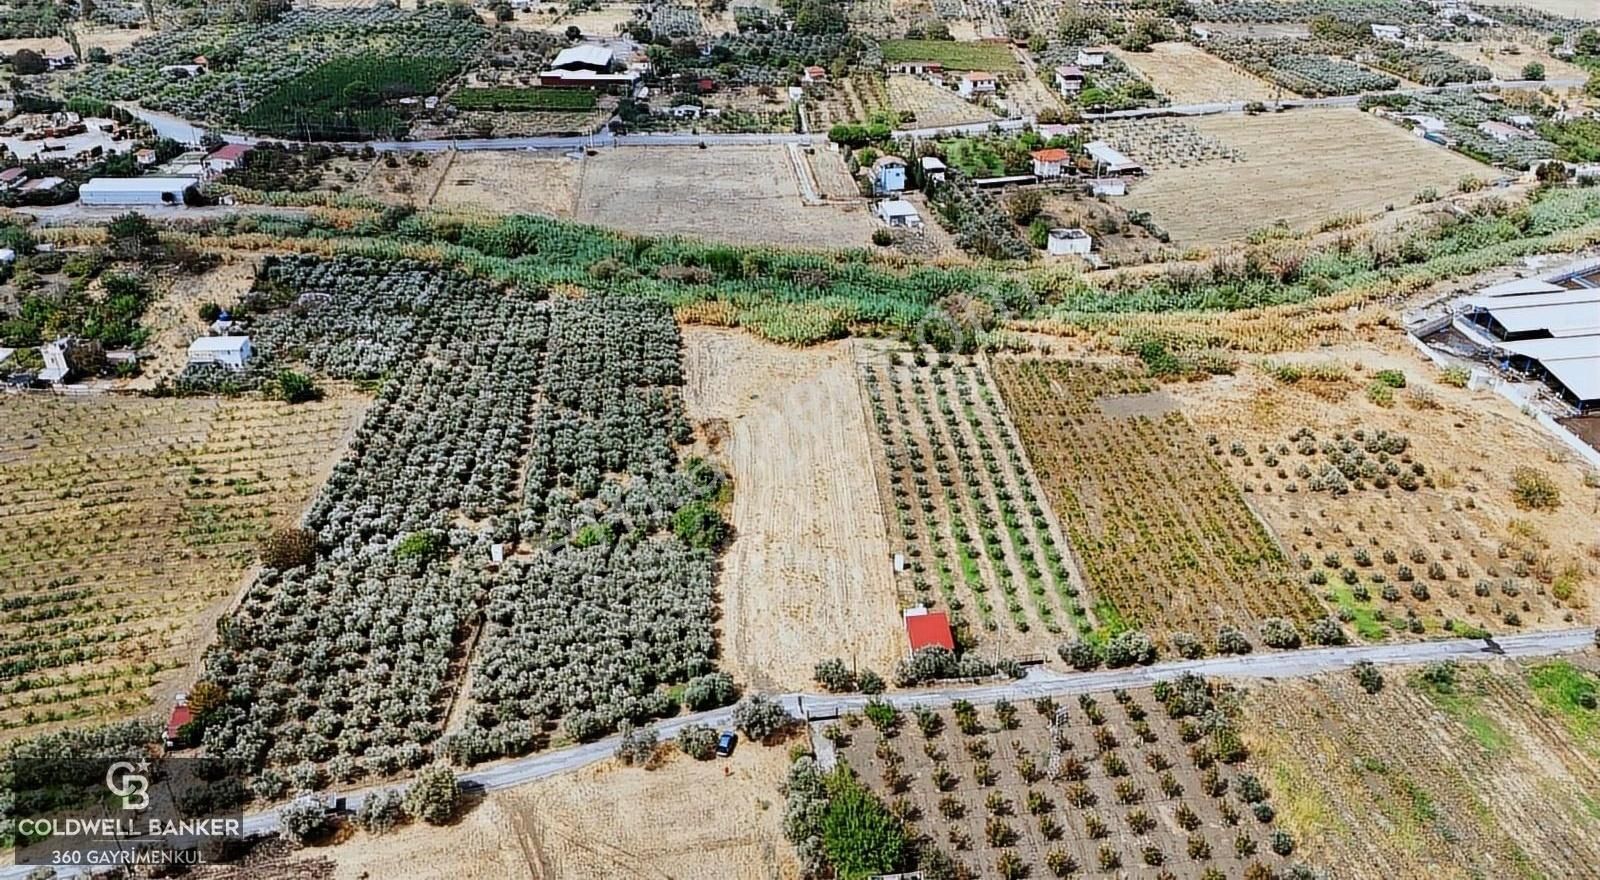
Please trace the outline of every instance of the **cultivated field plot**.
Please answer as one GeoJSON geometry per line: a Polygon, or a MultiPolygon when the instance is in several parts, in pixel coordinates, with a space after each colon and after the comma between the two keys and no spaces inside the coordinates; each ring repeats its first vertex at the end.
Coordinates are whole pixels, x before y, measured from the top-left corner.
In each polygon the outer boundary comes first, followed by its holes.
{"type": "Polygon", "coordinates": [[[1007,656],[1051,651],[1065,633],[1082,634],[1090,629],[1059,533],[986,372],[975,360],[927,367],[902,362],[898,353],[864,360],[860,370],[882,450],[884,507],[890,508],[897,551],[908,555],[909,580],[919,602],[950,608],[957,626],[976,642],[995,643],[1007,656]]]}
{"type": "Polygon", "coordinates": [[[173,670],[188,666],[210,630],[210,609],[233,594],[255,557],[257,539],[276,523],[297,518],[366,403],[349,399],[294,405],[255,401],[36,396],[0,397],[0,625],[0,739],[68,720],[123,718],[149,705],[148,689],[173,679],[173,670]]]}
{"type": "Polygon", "coordinates": [[[378,159],[357,172],[361,176],[353,192],[388,204],[403,205],[419,208],[427,207],[441,188],[451,165],[462,154],[451,152],[440,154],[414,153],[398,157],[392,166],[386,159],[378,159]]]}
{"type": "Polygon", "coordinates": [[[999,117],[986,107],[966,101],[953,91],[934,84],[923,77],[899,74],[889,76],[887,85],[891,106],[897,110],[910,111],[915,118],[909,125],[916,127],[934,127],[993,121],[999,117]]]}
{"type": "MultiPolygon", "coordinates": [[[[1587,80],[1588,73],[1583,68],[1552,56],[1548,52],[1531,45],[1504,42],[1464,43],[1424,43],[1426,47],[1450,52],[1470,64],[1477,64],[1488,68],[1499,79],[1518,80],[1523,78],[1523,69],[1527,64],[1535,62],[1544,66],[1546,80],[1587,80]]],[[[1589,18],[1600,16],[1600,7],[1591,6],[1589,18]]]]}
{"type": "Polygon", "coordinates": [[[1483,6],[1522,6],[1553,14],[1585,21],[1594,21],[1600,18],[1600,10],[1597,10],[1592,0],[1484,0],[1483,6]]]}
{"type": "Polygon", "coordinates": [[[902,40],[884,40],[880,45],[884,61],[890,64],[900,62],[931,61],[940,62],[947,71],[982,71],[996,73],[1012,72],[1018,68],[1018,62],[1008,45],[997,43],[961,42],[942,40],[902,40]]]}
{"type": "Polygon", "coordinates": [[[864,667],[886,673],[904,651],[892,572],[891,553],[874,478],[868,424],[848,343],[799,350],[763,342],[741,332],[687,326],[685,330],[685,410],[717,457],[729,470],[736,488],[730,514],[735,536],[723,558],[719,582],[722,604],[720,664],[739,680],[767,690],[811,687],[816,661],[851,656],[864,667]]]}
{"type": "Polygon", "coordinates": [[[1304,857],[1352,880],[1389,880],[1393,878],[1591,878],[1600,853],[1600,714],[1576,701],[1597,691],[1593,655],[1575,660],[1493,665],[1463,664],[1449,673],[1427,676],[1445,684],[1428,681],[1417,670],[1385,670],[1386,687],[1368,696],[1349,675],[1263,685],[1253,690],[1245,706],[1244,736],[1264,780],[1277,794],[1279,821],[1303,843],[1304,857]]]}
{"type": "Polygon", "coordinates": [[[1412,136],[1404,130],[1355,109],[1332,109],[1257,116],[1211,116],[1190,121],[1195,129],[1236,149],[1244,161],[1164,171],[1132,187],[1126,201],[1128,208],[1149,211],[1178,244],[1215,245],[1244,237],[1248,232],[1281,219],[1297,229],[1315,226],[1320,220],[1339,215],[1377,212],[1389,205],[1404,205],[1426,187],[1448,193],[1463,176],[1492,177],[1490,168],[1412,136]],[[1363,144],[1359,151],[1348,148],[1353,143],[1363,144]]]}
{"type": "Polygon", "coordinates": [[[560,155],[522,152],[471,152],[456,153],[432,200],[432,208],[499,214],[523,213],[559,217],[572,216],[583,168],[580,162],[560,155]]]}
{"type": "Polygon", "coordinates": [[[862,205],[804,206],[787,150],[781,146],[721,147],[711,150],[674,147],[631,148],[607,151],[589,159],[579,192],[576,220],[628,231],[656,235],[684,235],[735,242],[813,247],[856,247],[864,244],[877,224],[862,205]]]}
{"type": "Polygon", "coordinates": [[[1221,705],[1202,679],[1192,678],[1151,689],[977,708],[961,700],[951,710],[909,712],[893,724],[864,724],[855,716],[829,729],[843,759],[886,801],[903,804],[911,829],[981,877],[1073,877],[1134,878],[1223,876],[1236,879],[1267,866],[1271,877],[1289,861],[1297,843],[1274,825],[1273,810],[1284,794],[1256,776],[1221,705]],[[1203,734],[1199,717],[1210,713],[1209,729],[1203,734]]]}
{"type": "Polygon", "coordinates": [[[1190,43],[1163,42],[1152,46],[1151,51],[1119,53],[1118,57],[1152,83],[1156,90],[1178,105],[1199,103],[1268,100],[1274,96],[1274,89],[1269,83],[1241,71],[1190,43]]]}
{"type": "Polygon", "coordinates": [[[664,751],[661,765],[649,770],[606,762],[509,791],[495,793],[453,825],[442,828],[414,825],[385,836],[358,834],[338,847],[314,851],[319,858],[333,858],[337,880],[389,876],[431,880],[500,880],[514,877],[541,880],[603,880],[607,878],[681,878],[728,877],[791,880],[800,876],[792,849],[782,834],[782,797],[779,791],[787,766],[786,750],[746,744],[725,760],[698,762],[674,751],[664,751]]]}
{"type": "Polygon", "coordinates": [[[1315,598],[1289,574],[1288,562],[1220,465],[1207,453],[1204,441],[1165,392],[1153,392],[1141,375],[1129,369],[1036,359],[1005,358],[994,362],[995,379],[1018,428],[1028,456],[1071,545],[1092,595],[1097,623],[1114,629],[1124,625],[1142,628],[1159,640],[1181,630],[1209,640],[1224,625],[1254,633],[1258,621],[1271,616],[1303,621],[1319,616],[1315,598]]]}
{"type": "Polygon", "coordinates": [[[1442,635],[1446,620],[1503,633],[1521,628],[1570,626],[1573,609],[1589,606],[1600,576],[1591,517],[1595,491],[1584,487],[1578,467],[1560,454],[1557,445],[1500,398],[1437,384],[1410,358],[1359,349],[1348,353],[1350,362],[1404,369],[1407,384],[1390,407],[1375,404],[1358,384],[1373,381],[1326,357],[1305,360],[1306,370],[1336,370],[1340,376],[1285,385],[1257,373],[1175,389],[1200,429],[1216,439],[1210,455],[1232,475],[1277,534],[1312,591],[1330,600],[1363,639],[1378,640],[1408,631],[1442,635]],[[1511,472],[1518,464],[1536,469],[1559,488],[1564,503],[1554,510],[1519,510],[1512,499],[1511,472]]]}

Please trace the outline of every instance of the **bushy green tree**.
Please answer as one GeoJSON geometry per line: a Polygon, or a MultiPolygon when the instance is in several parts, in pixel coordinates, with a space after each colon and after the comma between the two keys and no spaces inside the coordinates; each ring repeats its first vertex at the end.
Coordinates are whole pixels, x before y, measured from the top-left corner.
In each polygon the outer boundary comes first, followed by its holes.
{"type": "Polygon", "coordinates": [[[730,675],[724,672],[714,672],[690,679],[685,686],[682,699],[685,706],[694,711],[702,711],[727,705],[735,700],[738,692],[730,675]]]}
{"type": "Polygon", "coordinates": [[[821,838],[828,860],[841,880],[859,880],[874,875],[895,872],[908,857],[908,841],[904,827],[871,792],[862,785],[846,763],[841,762],[825,779],[828,803],[821,825],[821,838]]]}
{"type": "Polygon", "coordinates": [[[455,817],[460,805],[460,796],[456,774],[445,764],[432,764],[421,770],[405,795],[405,807],[408,814],[430,824],[437,825],[445,824],[455,817]]]}

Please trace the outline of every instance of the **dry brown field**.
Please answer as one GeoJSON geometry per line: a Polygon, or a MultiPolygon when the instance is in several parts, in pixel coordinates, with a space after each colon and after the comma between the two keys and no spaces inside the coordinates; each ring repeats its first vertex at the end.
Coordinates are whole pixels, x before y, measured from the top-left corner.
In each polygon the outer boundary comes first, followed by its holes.
{"type": "Polygon", "coordinates": [[[1600,10],[1597,10],[1592,0],[1485,0],[1485,6],[1524,6],[1557,15],[1589,21],[1600,19],[1600,10]]]}
{"type": "Polygon", "coordinates": [[[795,349],[764,342],[738,331],[685,327],[685,408],[715,456],[730,470],[735,487],[730,519],[736,536],[722,558],[719,586],[722,606],[722,665],[740,681],[761,689],[785,690],[811,687],[815,662],[838,656],[885,675],[903,652],[904,639],[891,568],[891,552],[874,480],[869,427],[849,342],[795,349]]]}
{"type": "Polygon", "coordinates": [[[360,180],[349,190],[359,195],[366,196],[388,204],[406,205],[419,208],[427,207],[442,185],[452,162],[461,155],[452,151],[435,154],[396,155],[396,164],[392,168],[383,157],[355,168],[360,180]],[[410,156],[423,157],[413,161],[410,156]]]}
{"type": "Polygon", "coordinates": [[[1439,383],[1437,370],[1411,353],[1364,347],[1282,359],[1341,370],[1345,379],[1283,384],[1253,369],[1203,383],[1175,386],[1173,392],[1200,430],[1218,438],[1211,452],[1277,534],[1302,577],[1326,578],[1311,590],[1352,613],[1351,631],[1373,641],[1403,634],[1413,614],[1430,636],[1444,635],[1445,620],[1461,621],[1496,632],[1583,624],[1600,588],[1600,537],[1592,527],[1600,492],[1585,486],[1581,464],[1534,423],[1493,392],[1473,392],[1439,383]],[[1382,433],[1406,440],[1405,450],[1384,457],[1417,482],[1409,491],[1385,473],[1382,487],[1372,477],[1342,495],[1311,489],[1329,463],[1321,444],[1355,442],[1383,474],[1377,453],[1365,448],[1382,433]],[[1551,511],[1519,510],[1512,499],[1511,472],[1520,464],[1546,474],[1561,491],[1561,506],[1551,511]],[[1379,406],[1364,391],[1376,369],[1402,369],[1408,387],[1395,392],[1393,406],[1379,406]],[[1302,455],[1301,429],[1313,432],[1314,455],[1302,455]]]}
{"type": "Polygon", "coordinates": [[[1140,628],[1162,644],[1175,632],[1186,632],[1208,642],[1225,626],[1237,628],[1259,646],[1258,623],[1278,616],[1303,623],[1321,614],[1315,598],[1290,571],[1288,561],[1219,462],[1212,461],[1204,441],[1172,396],[1146,379],[1142,365],[1106,364],[1006,357],[994,361],[994,374],[1030,461],[1079,564],[1097,624],[1108,629],[1140,628]]]}
{"type": "Polygon", "coordinates": [[[912,127],[934,127],[992,121],[998,118],[995,113],[980,105],[968,102],[952,90],[938,86],[919,76],[898,74],[889,76],[887,82],[890,104],[896,110],[910,111],[916,115],[912,127]]]}
{"type": "MultiPolygon", "coordinates": [[[[1200,877],[1209,868],[1238,879],[1255,863],[1276,870],[1290,861],[1272,849],[1277,823],[1252,814],[1256,794],[1248,780],[1260,773],[1257,761],[1226,752],[1231,762],[1218,757],[1225,735],[1202,737],[1189,716],[1176,721],[1152,690],[1139,690],[975,707],[969,704],[925,714],[903,713],[898,728],[883,728],[852,715],[829,729],[840,756],[879,797],[899,806],[911,829],[981,878],[1006,876],[1123,878],[1200,877]],[[1004,873],[1003,858],[1027,867],[1027,873],[1004,873]]],[[[1268,784],[1260,799],[1269,806],[1281,803],[1288,793],[1268,784]]],[[[1195,706],[1221,709],[1225,695],[1201,698],[1195,706]]]]}
{"type": "Polygon", "coordinates": [[[1268,100],[1274,96],[1274,89],[1269,83],[1241,71],[1190,43],[1165,42],[1155,44],[1150,52],[1125,52],[1117,56],[1151,82],[1157,91],[1167,96],[1174,105],[1230,101],[1268,100]]]}
{"type": "MultiPolygon", "coordinates": [[[[1542,48],[1531,45],[1500,41],[1481,43],[1435,43],[1427,45],[1453,54],[1470,63],[1479,64],[1489,68],[1496,78],[1512,80],[1522,79],[1523,66],[1536,61],[1545,67],[1547,80],[1585,80],[1589,74],[1583,68],[1554,57],[1542,48]],[[1507,48],[1514,48],[1516,52],[1508,52],[1507,48]]],[[[1600,16],[1600,6],[1591,10],[1591,17],[1600,16]]]]}
{"type": "Polygon", "coordinates": [[[1186,168],[1166,168],[1133,185],[1124,203],[1129,209],[1148,210],[1178,245],[1215,245],[1245,237],[1250,231],[1283,220],[1296,229],[1315,227],[1320,220],[1340,215],[1379,212],[1389,205],[1404,206],[1426,187],[1449,193],[1463,176],[1492,177],[1495,171],[1459,154],[1436,147],[1399,128],[1355,109],[1321,109],[1256,116],[1213,116],[1189,120],[1193,128],[1237,151],[1240,161],[1206,162],[1186,168]]]}
{"type": "Polygon", "coordinates": [[[1091,627],[1083,608],[1082,581],[1073,569],[1066,543],[1033,475],[988,372],[979,361],[958,359],[946,365],[916,366],[904,352],[865,350],[860,367],[875,430],[874,462],[895,551],[906,554],[908,570],[898,576],[905,601],[948,609],[961,638],[1004,656],[1049,655],[1064,637],[1087,633],[1091,627]]]}
{"type": "Polygon", "coordinates": [[[123,383],[126,390],[150,391],[161,381],[174,379],[187,365],[187,345],[196,338],[208,334],[207,324],[197,315],[202,304],[209,303],[225,304],[237,302],[253,286],[258,259],[239,253],[227,252],[220,266],[200,276],[176,275],[171,278],[161,296],[146,310],[142,323],[151,330],[150,339],[141,349],[140,375],[123,383]]]}
{"type": "Polygon", "coordinates": [[[0,680],[0,740],[63,722],[125,718],[149,708],[152,690],[180,683],[211,630],[210,622],[235,593],[255,559],[256,542],[272,526],[298,517],[367,404],[361,399],[340,399],[297,405],[245,400],[7,395],[0,398],[0,613],[0,662],[11,666],[0,680]]]}
{"type": "Polygon", "coordinates": [[[1385,668],[1385,687],[1376,695],[1366,695],[1348,673],[1254,686],[1245,705],[1244,737],[1267,785],[1275,792],[1280,822],[1302,842],[1305,857],[1351,880],[1464,880],[1480,878],[1575,880],[1592,876],[1600,852],[1600,737],[1600,713],[1575,706],[1560,696],[1559,685],[1586,678],[1593,693],[1597,660],[1593,654],[1571,660],[1459,665],[1454,686],[1445,689],[1421,679],[1419,669],[1385,668]]]}
{"type": "Polygon", "coordinates": [[[527,213],[558,217],[571,217],[583,171],[582,162],[556,153],[531,153],[522,151],[482,152],[456,153],[432,201],[432,207],[446,210],[483,212],[499,214],[527,213]]]}
{"type": "Polygon", "coordinates": [[[1093,236],[1095,251],[1110,264],[1144,262],[1166,247],[1143,227],[1135,226],[1128,222],[1126,212],[1120,209],[1121,199],[1109,198],[1104,200],[1056,191],[1046,191],[1041,214],[1052,218],[1053,225],[1083,228],[1093,236]],[[1108,233],[1106,224],[1115,223],[1117,232],[1108,233]]]}
{"type": "MultiPolygon", "coordinates": [[[[109,26],[78,27],[77,34],[80,45],[85,52],[96,46],[114,54],[127,48],[152,32],[142,28],[120,28],[109,26]]],[[[65,54],[71,51],[70,45],[62,36],[19,38],[0,40],[0,55],[10,55],[20,49],[30,49],[43,54],[65,54]]]]}
{"type": "Polygon", "coordinates": [[[799,866],[782,832],[783,799],[778,789],[788,771],[786,749],[745,743],[730,758],[699,762],[665,747],[655,769],[622,766],[609,761],[511,790],[493,793],[451,825],[440,828],[412,824],[382,837],[357,832],[337,845],[304,850],[306,862],[335,863],[330,876],[343,880],[389,876],[420,880],[602,880],[606,878],[754,878],[758,880],[797,880],[799,866]]]}
{"type": "Polygon", "coordinates": [[[723,147],[705,150],[688,147],[634,147],[604,151],[588,159],[578,197],[575,220],[649,235],[683,235],[732,242],[810,247],[854,247],[864,245],[877,225],[863,204],[804,205],[787,151],[783,146],[723,147]]]}

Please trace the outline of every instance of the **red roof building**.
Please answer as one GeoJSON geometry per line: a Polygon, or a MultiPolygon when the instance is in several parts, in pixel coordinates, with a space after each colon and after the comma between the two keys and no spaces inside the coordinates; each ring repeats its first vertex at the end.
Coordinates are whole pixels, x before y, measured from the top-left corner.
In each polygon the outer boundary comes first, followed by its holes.
{"type": "Polygon", "coordinates": [[[912,651],[935,646],[954,651],[955,643],[947,615],[943,612],[923,611],[919,613],[909,612],[904,617],[909,644],[912,651]]]}
{"type": "Polygon", "coordinates": [[[253,148],[248,144],[236,143],[228,143],[212,152],[207,159],[222,161],[237,162],[253,148]]]}
{"type": "Polygon", "coordinates": [[[178,742],[180,730],[193,719],[192,710],[186,704],[175,706],[170,715],[166,730],[165,741],[169,748],[173,746],[178,742]]]}
{"type": "Polygon", "coordinates": [[[1068,150],[1061,148],[1051,148],[1034,151],[1031,154],[1032,158],[1044,162],[1053,162],[1057,163],[1067,161],[1071,158],[1071,154],[1068,150]]]}

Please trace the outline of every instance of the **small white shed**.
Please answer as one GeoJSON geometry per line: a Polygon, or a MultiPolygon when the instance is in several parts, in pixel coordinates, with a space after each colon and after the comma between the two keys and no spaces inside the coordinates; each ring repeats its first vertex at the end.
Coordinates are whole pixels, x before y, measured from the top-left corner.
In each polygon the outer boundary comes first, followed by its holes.
{"type": "Polygon", "coordinates": [[[1079,228],[1056,228],[1050,230],[1047,242],[1048,253],[1052,255],[1068,255],[1087,256],[1092,250],[1092,240],[1088,233],[1079,228]]]}
{"type": "Polygon", "coordinates": [[[198,338],[191,343],[188,349],[188,365],[216,364],[232,370],[242,370],[252,354],[249,336],[208,336],[198,338]]]}

